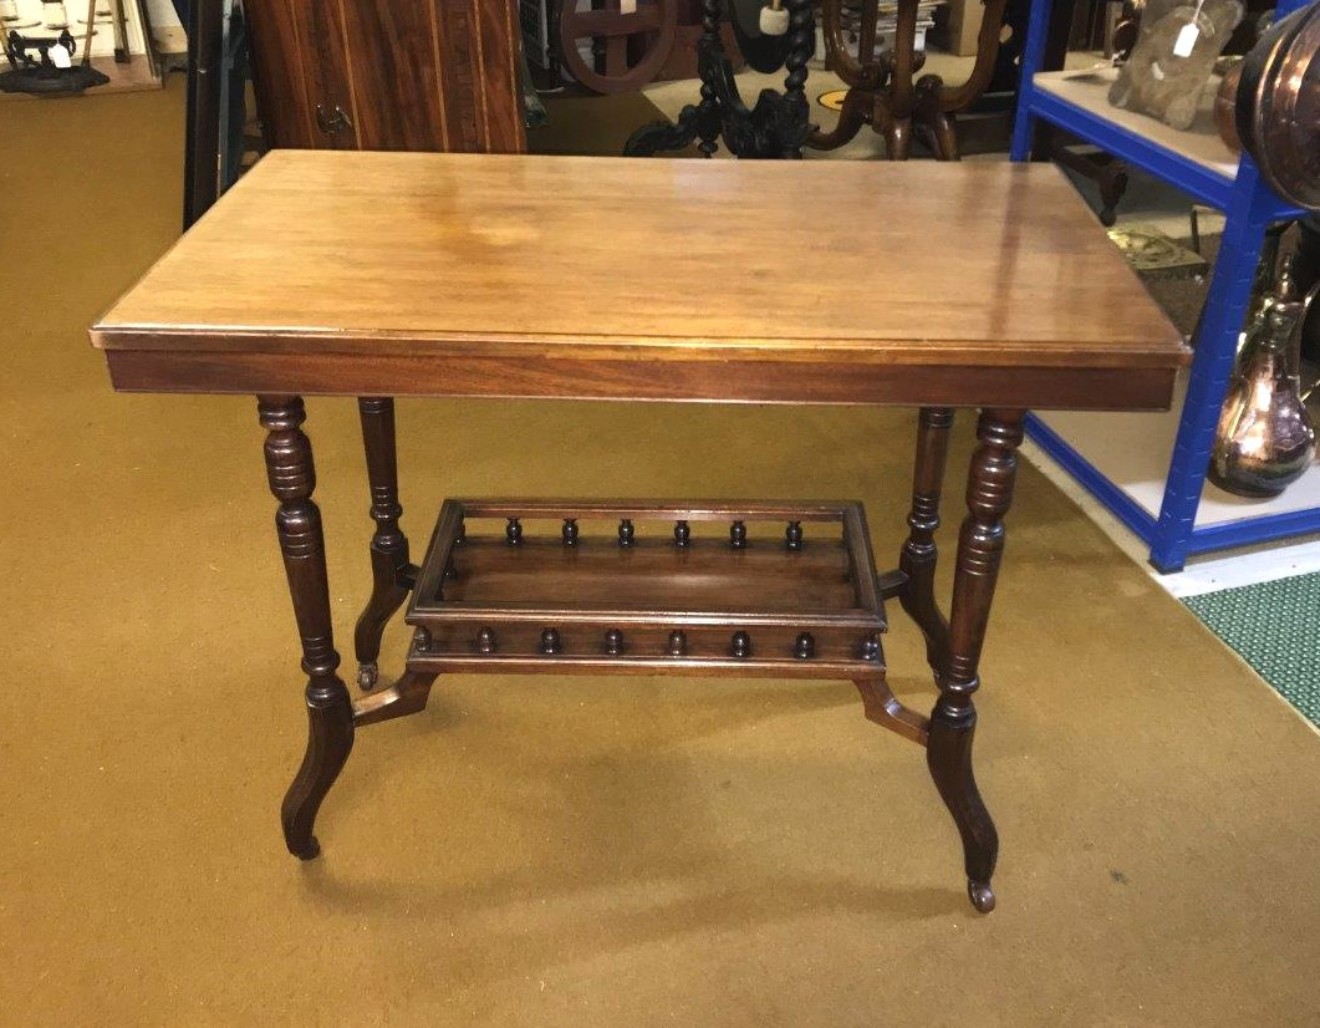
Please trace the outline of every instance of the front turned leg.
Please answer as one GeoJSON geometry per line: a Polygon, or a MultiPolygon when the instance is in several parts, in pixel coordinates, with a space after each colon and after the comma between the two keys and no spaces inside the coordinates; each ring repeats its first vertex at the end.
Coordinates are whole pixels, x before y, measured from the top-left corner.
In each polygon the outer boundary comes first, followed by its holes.
{"type": "Polygon", "coordinates": [[[409,595],[411,584],[408,540],[398,524],[403,512],[399,502],[394,405],[393,398],[360,398],[359,406],[371,498],[371,516],[377,524],[371,544],[373,592],[357,623],[355,633],[355,652],[358,662],[358,685],[365,690],[371,690],[378,682],[378,658],[385,626],[409,595]]]}
{"type": "Polygon", "coordinates": [[[932,715],[927,753],[929,771],[960,832],[964,848],[969,895],[975,908],[986,913],[994,909],[995,899],[990,882],[998,855],[998,834],[976,786],[972,763],[972,747],[977,715],[971,698],[980,684],[978,668],[1004,544],[1003,519],[1010,507],[1017,462],[1016,451],[1023,438],[1022,411],[984,410],[978,424],[979,445],[971,461],[967,494],[968,515],[960,534],[951,616],[949,665],[932,715]]]}
{"type": "Polygon", "coordinates": [[[312,829],[318,809],[348,758],[354,739],[353,713],[348,690],[336,673],[341,659],[334,648],[322,526],[319,510],[311,498],[316,482],[310,441],[301,430],[306,415],[301,397],[273,396],[258,398],[260,422],[267,431],[265,457],[271,491],[280,502],[276,525],[303,650],[302,668],[309,677],[305,692],[310,731],[304,760],[285,797],[280,813],[288,851],[305,861],[320,854],[312,829]]]}
{"type": "Polygon", "coordinates": [[[947,408],[922,408],[919,417],[911,509],[908,518],[910,533],[900,553],[900,569],[908,579],[899,597],[903,609],[918,625],[926,641],[928,662],[938,682],[948,668],[949,627],[937,603],[934,585],[938,556],[934,535],[939,527],[942,486],[946,469],[950,429],[954,422],[954,411],[947,408]]]}

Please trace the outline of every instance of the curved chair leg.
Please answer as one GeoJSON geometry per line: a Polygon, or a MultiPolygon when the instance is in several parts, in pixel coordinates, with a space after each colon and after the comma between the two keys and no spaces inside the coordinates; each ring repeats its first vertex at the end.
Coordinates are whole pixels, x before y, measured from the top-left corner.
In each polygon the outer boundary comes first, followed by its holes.
{"type": "Polygon", "coordinates": [[[355,633],[355,653],[359,665],[358,684],[364,691],[373,688],[378,680],[378,660],[384,628],[409,595],[409,542],[398,524],[403,512],[399,503],[394,406],[393,398],[359,398],[359,406],[371,497],[371,517],[377,522],[371,545],[373,592],[357,623],[355,633]]]}
{"type": "Polygon", "coordinates": [[[972,459],[967,492],[968,515],[960,535],[950,628],[950,662],[932,715],[927,753],[929,771],[960,832],[964,848],[969,895],[975,908],[988,913],[996,903],[990,884],[998,853],[998,834],[977,788],[972,765],[972,747],[977,717],[972,698],[980,684],[978,667],[1003,550],[1004,534],[1003,518],[1010,509],[1017,462],[1016,451],[1022,440],[1022,411],[983,411],[978,426],[979,446],[972,459]]]}
{"type": "Polygon", "coordinates": [[[319,806],[340,772],[351,751],[354,734],[352,709],[347,688],[337,674],[340,658],[334,647],[322,524],[319,509],[311,499],[316,483],[310,440],[300,429],[306,417],[302,399],[295,396],[262,397],[257,401],[261,424],[267,431],[265,458],[271,491],[280,502],[276,517],[276,526],[301,641],[303,670],[307,673],[306,700],[309,719],[309,736],[303,762],[283,802],[282,821],[289,851],[304,861],[318,856],[319,848],[312,829],[319,806]]]}
{"type": "Polygon", "coordinates": [[[281,819],[287,847],[292,854],[302,860],[315,859],[320,853],[320,846],[313,832],[315,819],[322,803],[350,755],[355,735],[352,707],[346,687],[340,681],[337,688],[319,689],[309,685],[307,693],[307,705],[309,722],[307,747],[303,761],[284,799],[281,810],[281,819]]]}
{"type": "Polygon", "coordinates": [[[808,140],[808,144],[813,150],[828,151],[840,148],[853,140],[864,126],[870,122],[874,103],[872,95],[859,89],[850,89],[846,94],[836,127],[829,134],[816,129],[808,140]]]}

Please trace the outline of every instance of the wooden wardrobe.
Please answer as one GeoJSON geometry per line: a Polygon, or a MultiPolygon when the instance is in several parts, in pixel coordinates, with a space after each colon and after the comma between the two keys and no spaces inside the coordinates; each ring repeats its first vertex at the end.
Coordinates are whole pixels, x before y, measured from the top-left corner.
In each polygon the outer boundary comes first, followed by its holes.
{"type": "Polygon", "coordinates": [[[517,0],[244,0],[257,100],[269,144],[276,147],[521,153],[527,148],[519,83],[521,47],[517,0]]]}

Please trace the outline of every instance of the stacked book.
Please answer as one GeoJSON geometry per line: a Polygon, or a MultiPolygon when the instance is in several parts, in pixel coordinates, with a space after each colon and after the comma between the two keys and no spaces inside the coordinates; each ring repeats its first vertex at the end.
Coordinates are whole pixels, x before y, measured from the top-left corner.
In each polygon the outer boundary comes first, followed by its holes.
{"type": "MultiPolygon", "coordinates": [[[[879,4],[875,52],[872,56],[859,54],[862,0],[848,0],[843,4],[842,15],[845,38],[850,54],[864,63],[875,60],[879,55],[894,48],[897,24],[898,0],[887,0],[879,4]]],[[[925,49],[926,31],[934,25],[934,14],[937,8],[944,6],[947,0],[918,0],[915,39],[915,49],[921,51],[925,49]]]]}

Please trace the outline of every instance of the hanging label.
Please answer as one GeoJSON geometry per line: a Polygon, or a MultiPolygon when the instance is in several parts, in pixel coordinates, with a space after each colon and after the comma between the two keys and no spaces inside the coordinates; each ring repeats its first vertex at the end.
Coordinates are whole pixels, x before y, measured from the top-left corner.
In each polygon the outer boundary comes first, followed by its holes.
{"type": "Polygon", "coordinates": [[[1201,32],[1195,23],[1189,23],[1180,30],[1173,47],[1173,55],[1184,59],[1190,56],[1201,32]]]}
{"type": "Polygon", "coordinates": [[[48,49],[48,54],[52,62],[56,68],[67,69],[72,67],[72,63],[70,51],[63,44],[55,44],[48,49]]]}
{"type": "Polygon", "coordinates": [[[621,0],[621,13],[626,14],[634,14],[637,12],[638,4],[638,0],[621,0]]]}

